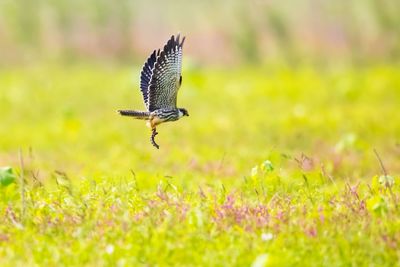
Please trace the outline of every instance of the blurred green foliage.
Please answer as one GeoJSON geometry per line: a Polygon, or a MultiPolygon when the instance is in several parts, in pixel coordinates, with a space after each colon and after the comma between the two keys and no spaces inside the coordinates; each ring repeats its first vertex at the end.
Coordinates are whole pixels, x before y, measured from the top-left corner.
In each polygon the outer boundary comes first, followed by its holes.
{"type": "Polygon", "coordinates": [[[315,69],[304,66],[295,70],[284,67],[266,68],[212,69],[184,68],[184,85],[180,92],[179,105],[189,109],[191,117],[159,127],[160,150],[154,149],[149,142],[149,131],[142,122],[120,117],[113,111],[122,107],[142,107],[140,92],[131,82],[137,83],[137,69],[96,65],[55,66],[39,65],[32,67],[3,69],[0,94],[2,121],[0,128],[0,162],[19,168],[18,147],[24,151],[25,198],[21,198],[20,184],[14,183],[0,189],[0,266],[28,265],[51,266],[132,266],[136,265],[243,266],[395,266],[399,260],[398,248],[399,204],[400,195],[398,162],[400,126],[394,115],[398,108],[400,81],[399,68],[387,65],[358,69],[315,69]],[[383,175],[378,161],[373,153],[373,147],[378,150],[390,175],[383,175]]]}
{"type": "Polygon", "coordinates": [[[0,166],[10,166],[20,174],[19,148],[24,152],[24,198],[18,181],[0,189],[0,266],[26,265],[105,266],[160,265],[255,266],[332,266],[365,265],[394,266],[398,261],[398,226],[400,127],[397,117],[400,82],[399,68],[388,64],[359,68],[318,68],[303,66],[294,69],[278,65],[271,67],[211,68],[204,69],[185,63],[178,105],[189,110],[191,116],[159,127],[157,139],[162,148],[156,150],[149,142],[150,132],[143,122],[119,116],[115,111],[121,108],[143,108],[138,85],[139,69],[108,64],[40,65],[2,68],[0,83],[0,134],[0,166]],[[389,175],[384,175],[372,149],[379,152],[389,175]]]}
{"type": "Polygon", "coordinates": [[[0,4],[0,58],[2,62],[13,62],[46,59],[106,59],[114,61],[139,61],[135,55],[147,55],[153,46],[179,31],[188,36],[187,45],[190,51],[197,51],[192,56],[201,62],[221,64],[242,62],[253,63],[264,63],[282,59],[293,65],[303,62],[326,62],[340,60],[348,62],[363,63],[373,61],[398,61],[400,50],[400,3],[395,0],[345,1],[301,0],[294,3],[275,1],[254,0],[250,1],[191,1],[173,0],[158,2],[131,0],[112,1],[108,0],[69,1],[63,0],[2,0],[0,4]]]}
{"type": "Polygon", "coordinates": [[[0,185],[5,187],[16,181],[16,176],[13,172],[12,168],[10,167],[0,167],[0,185]]]}
{"type": "Polygon", "coordinates": [[[93,175],[93,171],[117,175],[126,174],[130,167],[136,172],[146,172],[177,176],[184,175],[183,180],[197,172],[203,175],[203,165],[214,172],[222,159],[229,165],[228,177],[249,171],[249,162],[261,162],[272,151],[310,154],[340,165],[336,170],[342,175],[355,176],[374,173],[377,168],[372,150],[381,148],[387,155],[389,168],[398,170],[394,163],[400,130],[400,126],[396,118],[400,88],[399,72],[397,67],[384,65],[359,69],[317,69],[305,66],[296,70],[285,67],[277,67],[227,69],[213,68],[204,69],[190,68],[184,61],[183,84],[177,105],[187,108],[191,116],[174,123],[162,125],[157,136],[161,146],[160,152],[155,152],[149,143],[149,131],[142,122],[117,116],[116,110],[123,108],[144,109],[139,90],[139,68],[98,65],[84,65],[64,66],[48,65],[9,68],[1,70],[0,93],[2,123],[0,123],[2,158],[19,148],[32,148],[32,154],[37,156],[38,169],[60,169],[74,175],[93,175]]]}

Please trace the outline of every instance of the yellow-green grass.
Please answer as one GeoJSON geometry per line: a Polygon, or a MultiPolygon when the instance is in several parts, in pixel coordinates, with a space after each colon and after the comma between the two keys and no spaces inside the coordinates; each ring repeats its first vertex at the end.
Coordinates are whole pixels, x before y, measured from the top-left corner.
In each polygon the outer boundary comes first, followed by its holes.
{"type": "Polygon", "coordinates": [[[178,100],[179,106],[187,108],[191,116],[159,127],[157,139],[161,150],[157,150],[149,143],[150,132],[142,121],[136,121],[118,116],[116,110],[122,108],[144,109],[137,82],[140,69],[123,66],[85,65],[69,66],[38,65],[34,66],[2,68],[0,72],[0,166],[11,166],[15,174],[21,174],[20,149],[24,163],[25,199],[21,198],[21,182],[17,179],[13,184],[0,187],[0,266],[30,265],[49,266],[154,266],[175,265],[198,266],[346,266],[393,266],[399,262],[400,214],[398,208],[400,193],[398,177],[400,170],[400,72],[398,66],[378,65],[359,68],[352,67],[319,69],[305,66],[294,69],[278,66],[238,68],[233,69],[186,67],[178,100]],[[373,149],[378,152],[388,173],[386,178],[373,149]]]}

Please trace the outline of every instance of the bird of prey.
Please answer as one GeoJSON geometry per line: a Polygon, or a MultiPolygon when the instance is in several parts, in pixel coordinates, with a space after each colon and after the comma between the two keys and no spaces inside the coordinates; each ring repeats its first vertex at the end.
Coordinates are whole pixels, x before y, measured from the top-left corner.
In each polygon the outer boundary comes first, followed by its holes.
{"type": "Polygon", "coordinates": [[[181,70],[182,60],[182,49],[185,38],[184,36],[180,42],[180,33],[175,39],[174,34],[167,42],[162,51],[158,50],[154,50],[145,63],[141,72],[140,81],[140,89],[142,93],[146,111],[126,110],[118,110],[119,114],[123,116],[128,116],[147,121],[147,126],[153,131],[150,140],[153,146],[159,149],[159,145],[154,140],[157,133],[156,128],[159,124],[170,121],[175,121],[184,116],[189,116],[188,111],[183,108],[177,108],[177,94],[182,82],[181,70]]]}

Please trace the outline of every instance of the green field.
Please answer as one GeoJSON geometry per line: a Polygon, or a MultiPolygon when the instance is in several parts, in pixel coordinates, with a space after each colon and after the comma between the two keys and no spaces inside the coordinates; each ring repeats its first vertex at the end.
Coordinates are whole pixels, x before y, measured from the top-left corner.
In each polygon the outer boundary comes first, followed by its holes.
{"type": "Polygon", "coordinates": [[[0,166],[11,166],[15,181],[7,185],[4,172],[0,172],[0,266],[324,266],[398,266],[400,261],[400,176],[400,67],[388,64],[351,67],[317,67],[300,66],[293,68],[281,66],[222,68],[203,68],[184,62],[183,83],[177,104],[188,109],[190,116],[159,127],[157,139],[161,149],[157,150],[149,143],[150,133],[143,122],[121,117],[115,111],[121,108],[144,108],[139,91],[139,67],[74,64],[65,66],[49,64],[0,68],[0,166]],[[387,172],[386,177],[374,149],[379,155],[387,172]]]}

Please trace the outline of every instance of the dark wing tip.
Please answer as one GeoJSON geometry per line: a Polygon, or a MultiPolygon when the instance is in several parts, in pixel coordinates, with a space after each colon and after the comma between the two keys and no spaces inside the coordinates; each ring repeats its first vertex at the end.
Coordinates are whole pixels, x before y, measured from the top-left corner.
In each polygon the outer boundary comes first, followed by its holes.
{"type": "Polygon", "coordinates": [[[166,51],[171,50],[176,48],[174,47],[178,47],[181,48],[183,45],[186,37],[184,35],[181,40],[181,35],[182,34],[178,33],[175,38],[175,35],[172,35],[170,39],[167,41],[166,45],[165,45],[163,50],[166,51]]]}
{"type": "Polygon", "coordinates": [[[178,33],[176,38],[175,41],[175,45],[181,48],[183,45],[186,37],[184,36],[183,35],[181,42],[180,39],[180,33],[178,33]]]}
{"type": "Polygon", "coordinates": [[[155,60],[156,58],[156,50],[154,50],[150,56],[150,60],[155,60]]]}
{"type": "Polygon", "coordinates": [[[183,47],[184,42],[186,37],[184,36],[182,39],[181,43],[178,45],[181,47],[183,47]]]}

